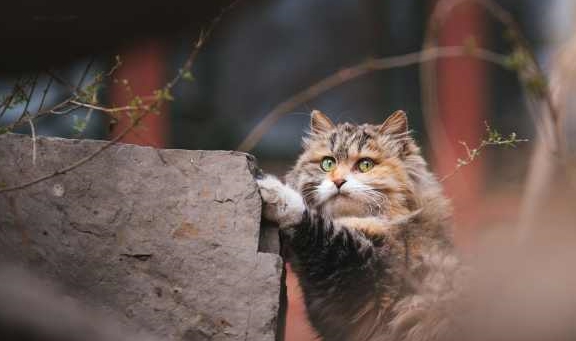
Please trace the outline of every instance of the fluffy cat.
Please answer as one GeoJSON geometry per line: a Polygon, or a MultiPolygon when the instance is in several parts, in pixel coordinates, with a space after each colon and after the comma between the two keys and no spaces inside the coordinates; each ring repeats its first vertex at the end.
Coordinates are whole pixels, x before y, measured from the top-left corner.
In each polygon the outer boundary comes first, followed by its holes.
{"type": "Polygon", "coordinates": [[[286,185],[270,175],[258,180],[264,203],[263,211],[266,218],[278,223],[285,236],[284,240],[290,251],[289,259],[301,285],[309,319],[324,341],[413,340],[443,340],[451,318],[444,304],[454,296],[454,279],[459,267],[457,258],[452,255],[450,223],[451,208],[435,177],[430,173],[415,141],[411,138],[405,112],[397,111],[379,125],[345,123],[336,125],[325,115],[318,111],[312,111],[310,134],[304,138],[303,151],[294,167],[286,176],[286,185]]]}

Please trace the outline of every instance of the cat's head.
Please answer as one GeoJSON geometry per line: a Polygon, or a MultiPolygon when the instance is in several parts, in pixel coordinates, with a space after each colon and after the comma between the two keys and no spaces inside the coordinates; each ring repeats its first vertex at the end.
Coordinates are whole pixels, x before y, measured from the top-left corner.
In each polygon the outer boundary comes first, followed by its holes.
{"type": "Polygon", "coordinates": [[[410,212],[413,198],[414,179],[420,173],[426,173],[426,165],[421,156],[419,149],[410,135],[406,114],[402,111],[397,111],[379,125],[364,124],[360,125],[345,123],[336,125],[325,115],[318,111],[312,111],[310,133],[304,139],[304,150],[294,168],[287,176],[288,183],[301,192],[309,208],[321,214],[333,217],[350,216],[379,216],[392,219],[410,212]]]}

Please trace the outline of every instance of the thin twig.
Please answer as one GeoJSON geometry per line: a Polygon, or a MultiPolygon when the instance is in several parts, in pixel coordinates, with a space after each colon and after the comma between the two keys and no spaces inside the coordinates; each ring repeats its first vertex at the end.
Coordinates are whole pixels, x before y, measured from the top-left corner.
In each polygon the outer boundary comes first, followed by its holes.
{"type": "MultiPolygon", "coordinates": [[[[62,115],[66,115],[71,113],[83,107],[79,105],[74,105],[76,106],[70,106],[70,107],[60,111],[56,110],[56,108],[54,108],[46,112],[46,116],[47,114],[62,115]]],[[[39,114],[37,117],[40,116],[39,114]]]]}
{"type": "Polygon", "coordinates": [[[194,62],[200,50],[200,47],[202,47],[207,39],[213,32],[223,17],[227,13],[238,5],[242,0],[237,0],[224,8],[223,8],[218,16],[214,18],[207,28],[202,30],[201,31],[198,38],[195,43],[193,49],[186,60],[173,79],[165,85],[164,89],[171,90],[184,76],[184,75],[189,73],[194,62]]]}
{"type": "MultiPolygon", "coordinates": [[[[95,110],[94,108],[89,108],[84,118],[85,126],[86,127],[89,125],[92,115],[95,110]]],[[[93,93],[91,101],[93,102],[91,103],[96,103],[97,101],[97,94],[95,93],[93,93]]],[[[83,130],[79,135],[81,136],[84,132],[83,130]]]]}
{"type": "MultiPolygon", "coordinates": [[[[132,107],[128,106],[126,107],[112,108],[100,107],[92,105],[78,101],[76,96],[72,96],[62,101],[50,108],[37,112],[34,116],[34,120],[50,115],[64,115],[69,114],[81,108],[93,109],[98,110],[105,113],[112,114],[116,112],[130,111],[137,107],[132,107]]],[[[19,122],[15,122],[5,127],[6,130],[10,131],[26,122],[21,121],[19,122]]]]}
{"type": "Polygon", "coordinates": [[[476,159],[486,147],[493,146],[515,147],[517,143],[529,141],[526,139],[518,139],[515,133],[510,134],[506,139],[497,132],[493,130],[485,123],[488,136],[482,139],[477,147],[470,148],[466,142],[460,140],[459,142],[463,147],[465,151],[465,159],[458,158],[454,170],[440,179],[439,182],[443,182],[453,176],[464,167],[469,165],[476,160],[476,159]]]}
{"type": "Polygon", "coordinates": [[[379,71],[394,68],[403,67],[441,58],[468,56],[474,57],[489,62],[504,66],[506,65],[506,56],[487,50],[476,48],[471,49],[465,46],[452,46],[450,47],[437,47],[403,55],[370,60],[364,62],[341,70],[323,79],[279,104],[265,116],[240,144],[237,149],[241,151],[250,151],[260,140],[267,131],[284,115],[325,92],[344,83],[374,71],[379,71]]]}
{"type": "Polygon", "coordinates": [[[77,94],[76,88],[72,83],[61,77],[52,70],[48,70],[46,71],[45,71],[47,75],[54,79],[56,82],[68,88],[69,91],[76,97],[78,97],[78,92],[77,94]]]}
{"type": "Polygon", "coordinates": [[[42,97],[38,108],[37,111],[37,112],[41,112],[42,109],[45,102],[45,100],[53,82],[53,77],[50,76],[48,79],[46,86],[43,91],[42,97]]]}
{"type": "MultiPolygon", "coordinates": [[[[8,192],[23,189],[31,186],[59,175],[62,175],[81,166],[96,157],[101,153],[119,141],[125,136],[145,118],[151,111],[142,109],[148,108],[148,109],[159,106],[164,99],[160,98],[156,102],[152,103],[144,108],[140,107],[135,108],[139,110],[144,113],[133,118],[132,123],[119,134],[104,144],[92,153],[67,166],[45,175],[39,177],[25,183],[0,189],[0,193],[8,192]]],[[[68,100],[60,103],[48,111],[54,113],[55,108],[59,109],[69,104],[74,104],[76,109],[80,107],[84,107],[105,112],[114,112],[125,111],[133,109],[134,107],[129,106],[118,108],[109,108],[101,107],[77,101],[78,97],[76,96],[68,100]]],[[[208,36],[205,31],[201,33],[187,62],[191,68],[199,51],[204,45],[208,36]]],[[[223,14],[214,19],[208,34],[214,29],[214,22],[219,22],[223,14]]],[[[176,83],[168,83],[172,88],[182,77],[175,76],[176,83]]],[[[114,69],[120,64],[119,60],[114,69]]],[[[224,11],[228,10],[232,7],[227,7],[224,11]]],[[[167,89],[165,85],[164,89],[167,89]]]]}
{"type": "MultiPolygon", "coordinates": [[[[85,103],[78,102],[78,104],[71,103],[74,101],[78,101],[81,95],[76,92],[83,94],[86,92],[82,89],[76,89],[73,85],[57,75],[51,70],[44,71],[49,77],[48,82],[43,92],[39,107],[34,115],[30,115],[36,120],[49,115],[64,115],[69,114],[81,108],[86,107],[85,103]],[[69,97],[50,108],[43,109],[47,95],[54,81],[69,88],[70,92],[72,93],[69,97]],[[71,106],[70,104],[75,104],[71,106]]],[[[85,88],[90,87],[102,82],[103,78],[109,78],[122,64],[119,56],[116,56],[116,62],[108,72],[102,75],[99,75],[92,80],[85,88]]],[[[22,93],[22,86],[19,84],[20,80],[15,83],[14,88],[10,96],[5,101],[8,105],[4,107],[0,114],[0,118],[9,106],[9,105],[18,92],[22,93]]],[[[26,123],[26,121],[20,120],[3,127],[3,130],[11,131],[16,128],[26,123]]],[[[81,79],[85,78],[85,75],[90,68],[91,64],[90,62],[85,70],[81,79]]],[[[103,108],[105,113],[109,112],[108,108],[103,108]]]]}
{"type": "Polygon", "coordinates": [[[12,91],[4,101],[1,106],[2,106],[2,110],[0,113],[0,118],[2,118],[5,113],[10,106],[19,88],[19,84],[23,78],[19,77],[14,84],[12,91]]]}
{"type": "Polygon", "coordinates": [[[94,57],[91,57],[84,70],[76,87],[76,92],[80,93],[81,91],[82,93],[82,85],[86,77],[94,62],[94,57]]]}
{"type": "Polygon", "coordinates": [[[113,107],[109,108],[81,102],[76,100],[71,100],[68,102],[77,106],[95,110],[96,110],[107,113],[114,113],[130,111],[142,110],[142,109],[146,110],[150,108],[146,106],[144,107],[131,106],[115,107],[113,107]]]}
{"type": "Polygon", "coordinates": [[[107,142],[95,151],[88,155],[67,166],[53,172],[37,178],[30,181],[22,184],[4,188],[0,189],[0,193],[8,192],[25,188],[54,177],[60,175],[62,175],[82,165],[91,160],[117,142],[121,139],[133,129],[148,113],[146,112],[134,119],[131,125],[126,128],[118,135],[112,139],[107,142]]]}
{"type": "Polygon", "coordinates": [[[30,125],[31,132],[32,138],[32,162],[33,166],[36,166],[37,153],[37,149],[36,140],[37,142],[35,127],[33,123],[32,117],[29,115],[27,115],[29,125],[30,125]]]}
{"type": "Polygon", "coordinates": [[[29,94],[28,95],[26,99],[26,102],[22,112],[20,116],[17,120],[16,122],[18,122],[22,121],[25,116],[29,115],[28,110],[29,105],[32,99],[37,83],[39,75],[37,74],[36,74],[33,79],[29,94]]]}
{"type": "Polygon", "coordinates": [[[119,55],[116,56],[116,61],[112,68],[110,69],[108,73],[105,74],[105,77],[111,77],[122,64],[122,62],[119,55]]]}
{"type": "MultiPolygon", "coordinates": [[[[543,78],[545,74],[537,61],[537,59],[528,41],[523,34],[518,23],[509,12],[508,12],[493,0],[473,0],[482,6],[496,17],[498,20],[512,31],[517,43],[522,47],[523,51],[529,55],[532,62],[532,66],[535,70],[535,74],[543,78]]],[[[553,101],[549,86],[545,84],[542,90],[544,91],[542,98],[547,107],[549,115],[554,123],[555,141],[556,139],[558,151],[562,153],[565,151],[563,146],[562,131],[560,116],[557,108],[553,101]]]]}

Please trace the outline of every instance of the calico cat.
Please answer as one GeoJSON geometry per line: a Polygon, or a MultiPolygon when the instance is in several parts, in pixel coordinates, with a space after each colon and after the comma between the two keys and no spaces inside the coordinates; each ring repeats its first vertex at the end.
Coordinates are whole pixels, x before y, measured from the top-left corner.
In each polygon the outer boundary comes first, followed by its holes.
{"type": "Polygon", "coordinates": [[[442,194],[440,185],[429,171],[417,145],[410,135],[406,114],[401,111],[395,112],[380,125],[335,124],[325,115],[318,111],[312,111],[310,134],[303,141],[303,151],[296,164],[286,177],[286,185],[271,175],[257,180],[264,203],[263,214],[267,219],[277,222],[285,236],[285,242],[290,250],[290,261],[302,287],[309,320],[324,341],[411,340],[443,340],[451,317],[443,305],[455,295],[454,280],[459,264],[452,251],[449,219],[451,214],[449,202],[442,194]]]}

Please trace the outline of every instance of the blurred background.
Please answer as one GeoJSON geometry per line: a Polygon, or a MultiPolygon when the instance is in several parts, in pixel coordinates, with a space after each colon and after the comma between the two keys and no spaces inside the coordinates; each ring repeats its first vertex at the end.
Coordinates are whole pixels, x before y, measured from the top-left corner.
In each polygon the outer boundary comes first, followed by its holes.
{"type": "MultiPolygon", "coordinates": [[[[163,106],[161,114],[148,116],[141,126],[123,138],[123,142],[167,148],[234,150],[257,124],[278,104],[300,91],[343,68],[376,58],[416,52],[422,48],[429,16],[437,1],[408,0],[310,1],[285,0],[273,1],[246,0],[237,3],[225,13],[200,52],[192,68],[193,81],[178,82],[172,93],[174,100],[163,106]]],[[[441,177],[451,173],[465,153],[459,140],[475,147],[485,134],[485,122],[505,135],[512,132],[531,141],[519,144],[516,149],[495,148],[484,151],[480,157],[444,182],[447,194],[454,201],[457,242],[465,249],[471,247],[479,232],[517,223],[536,134],[534,114],[516,73],[470,57],[437,60],[438,114],[432,118],[445,136],[445,145],[431,146],[431,135],[438,132],[427,131],[422,102],[422,87],[419,64],[369,73],[321,94],[280,118],[249,153],[256,155],[264,171],[281,175],[291,167],[299,153],[301,137],[308,127],[310,110],[322,110],[336,122],[379,123],[395,110],[402,109],[408,113],[410,125],[434,171],[441,177]]],[[[201,5],[190,2],[166,1],[156,4],[105,1],[82,7],[77,3],[62,1],[47,4],[32,1],[25,4],[6,4],[1,28],[7,38],[0,56],[0,96],[9,93],[17,80],[37,74],[38,91],[29,106],[54,105],[69,95],[70,86],[54,80],[54,75],[74,85],[112,67],[115,54],[123,61],[114,78],[128,81],[133,94],[144,96],[161,87],[175,75],[191,51],[199,33],[230,1],[216,1],[201,5]],[[49,81],[55,83],[43,101],[40,94],[49,81]]],[[[543,69],[548,72],[559,49],[568,42],[575,29],[576,2],[572,0],[498,0],[498,4],[509,11],[520,26],[543,69]]],[[[438,44],[449,46],[464,45],[473,37],[477,45],[502,54],[512,53],[510,43],[506,38],[506,28],[478,6],[464,5],[456,9],[438,31],[438,44]]],[[[111,138],[121,124],[111,124],[109,116],[80,108],[72,112],[50,116],[36,122],[36,133],[43,135],[105,139],[111,138]]],[[[129,98],[124,87],[110,79],[98,93],[100,104],[124,105],[129,98]]],[[[558,217],[554,210],[570,211],[569,187],[557,183],[558,189],[549,197],[550,216],[558,217]]],[[[0,125],[7,125],[19,116],[23,108],[13,107],[0,116],[0,125]]],[[[288,340],[305,340],[297,326],[290,326],[288,340]]],[[[30,134],[29,126],[23,125],[16,131],[30,134]]]]}

